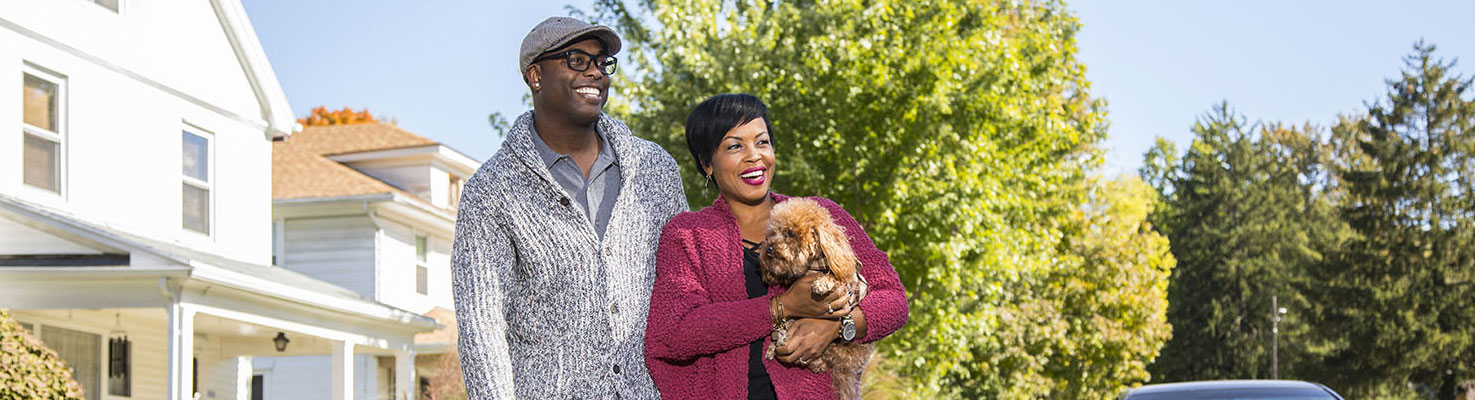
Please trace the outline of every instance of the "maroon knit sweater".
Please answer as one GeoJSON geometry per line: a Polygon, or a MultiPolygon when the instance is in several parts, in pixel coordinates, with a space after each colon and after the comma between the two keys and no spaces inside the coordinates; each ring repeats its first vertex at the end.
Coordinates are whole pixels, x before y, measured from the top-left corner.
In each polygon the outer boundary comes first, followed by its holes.
{"type": "MultiPolygon", "coordinates": [[[[747,398],[749,344],[763,338],[766,350],[770,344],[771,323],[769,300],[787,288],[771,287],[764,297],[748,299],[745,291],[740,230],[726,202],[719,198],[712,205],[695,212],[680,213],[669,221],[661,234],[657,255],[657,275],[652,291],[645,341],[645,355],[650,374],[664,399],[742,400],[747,398]]],[[[886,254],[878,249],[857,222],[834,201],[816,197],[849,236],[871,289],[861,303],[868,334],[856,341],[873,342],[890,334],[907,323],[908,307],[905,292],[886,254]]],[[[836,399],[829,376],[767,359],[763,361],[780,399],[836,399]]],[[[786,201],[788,196],[773,194],[776,203],[786,201]]]]}

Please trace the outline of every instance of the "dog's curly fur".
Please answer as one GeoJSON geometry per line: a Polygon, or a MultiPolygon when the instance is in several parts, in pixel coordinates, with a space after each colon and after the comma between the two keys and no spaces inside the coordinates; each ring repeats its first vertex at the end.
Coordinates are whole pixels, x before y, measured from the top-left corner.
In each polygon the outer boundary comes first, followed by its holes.
{"type": "MultiPolygon", "coordinates": [[[[812,287],[813,296],[824,297],[837,289],[853,291],[852,306],[865,296],[866,286],[858,276],[859,264],[844,230],[833,221],[827,209],[810,199],[793,198],[775,206],[771,213],[769,227],[759,252],[762,265],[761,274],[766,284],[788,286],[813,270],[826,274],[816,279],[812,287]]],[[[818,360],[811,361],[807,366],[812,372],[830,371],[835,389],[842,399],[860,399],[861,376],[873,352],[873,345],[840,341],[831,344],[818,360]]],[[[768,359],[774,359],[774,349],[785,343],[790,320],[785,320],[782,324],[774,327],[773,342],[766,355],[768,359]]]]}

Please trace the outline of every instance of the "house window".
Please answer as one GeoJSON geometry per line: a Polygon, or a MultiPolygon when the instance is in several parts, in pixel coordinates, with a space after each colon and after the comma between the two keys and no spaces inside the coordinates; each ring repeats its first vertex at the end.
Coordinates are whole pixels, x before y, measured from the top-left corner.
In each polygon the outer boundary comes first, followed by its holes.
{"type": "Polygon", "coordinates": [[[30,332],[34,332],[32,324],[23,322],[18,323],[27,331],[30,332]]]}
{"type": "Polygon", "coordinates": [[[182,164],[183,182],[182,186],[183,224],[184,228],[207,235],[211,233],[211,193],[212,189],[210,175],[210,141],[207,137],[186,131],[182,135],[182,164]]]}
{"type": "Polygon", "coordinates": [[[417,236],[415,240],[416,250],[416,289],[419,294],[428,294],[428,269],[426,265],[428,250],[428,236],[417,236]]]}
{"type": "Polygon", "coordinates": [[[120,0],[89,0],[98,5],[108,9],[116,13],[119,11],[119,4],[120,0]]]}
{"type": "Polygon", "coordinates": [[[131,396],[131,342],[125,335],[108,339],[108,394],[114,396],[122,396],[127,397],[131,396]]]}
{"type": "Polygon", "coordinates": [[[101,335],[51,326],[43,324],[40,337],[47,347],[53,349],[72,373],[74,378],[79,384],[83,390],[85,400],[98,400],[100,387],[101,335]]]}
{"type": "Polygon", "coordinates": [[[449,179],[449,199],[448,208],[452,210],[457,210],[462,193],[462,179],[452,174],[449,179]]]}
{"type": "Polygon", "coordinates": [[[64,108],[65,82],[62,78],[26,66],[23,73],[23,122],[22,126],[23,140],[23,182],[27,185],[60,194],[62,186],[63,166],[63,143],[65,120],[64,108]]]}

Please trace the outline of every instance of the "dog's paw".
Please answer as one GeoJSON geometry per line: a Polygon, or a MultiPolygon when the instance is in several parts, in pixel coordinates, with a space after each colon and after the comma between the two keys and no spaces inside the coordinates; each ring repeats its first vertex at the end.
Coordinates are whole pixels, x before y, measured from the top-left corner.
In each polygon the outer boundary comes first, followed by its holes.
{"type": "Polygon", "coordinates": [[[815,279],[811,287],[813,294],[821,296],[827,296],[837,288],[840,284],[840,282],[829,275],[824,275],[815,279]]]}

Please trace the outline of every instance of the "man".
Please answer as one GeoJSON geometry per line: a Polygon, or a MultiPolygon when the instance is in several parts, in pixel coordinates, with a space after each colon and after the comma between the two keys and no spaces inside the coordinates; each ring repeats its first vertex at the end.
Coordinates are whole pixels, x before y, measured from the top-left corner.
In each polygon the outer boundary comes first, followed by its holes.
{"type": "Polygon", "coordinates": [[[471,399],[651,399],[659,397],[644,363],[643,342],[658,237],[668,219],[687,208],[675,160],[657,145],[634,136],[624,124],[602,113],[622,41],[612,29],[558,16],[537,24],[522,42],[518,68],[532,93],[533,109],[517,118],[499,150],[466,184],[459,212],[453,259],[454,288],[460,337],[459,348],[467,391],[471,399]]]}

